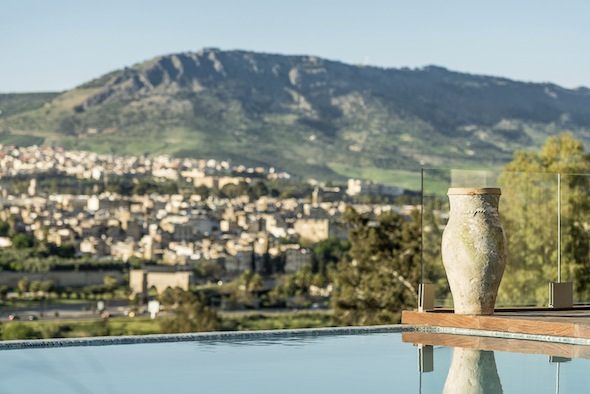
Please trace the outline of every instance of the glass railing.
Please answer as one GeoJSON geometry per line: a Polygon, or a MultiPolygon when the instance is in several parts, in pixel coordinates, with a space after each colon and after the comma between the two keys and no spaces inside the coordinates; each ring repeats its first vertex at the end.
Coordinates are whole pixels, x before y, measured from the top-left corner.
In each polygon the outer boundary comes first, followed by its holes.
{"type": "Polygon", "coordinates": [[[502,224],[507,237],[508,251],[507,264],[499,290],[496,307],[548,306],[549,302],[549,282],[573,282],[573,302],[578,305],[590,303],[590,175],[509,172],[505,171],[481,171],[446,169],[424,169],[422,177],[422,194],[424,210],[422,218],[423,249],[422,264],[422,283],[435,283],[435,307],[452,307],[452,298],[441,256],[441,240],[449,215],[449,203],[447,192],[448,188],[501,188],[499,211],[502,224]]]}

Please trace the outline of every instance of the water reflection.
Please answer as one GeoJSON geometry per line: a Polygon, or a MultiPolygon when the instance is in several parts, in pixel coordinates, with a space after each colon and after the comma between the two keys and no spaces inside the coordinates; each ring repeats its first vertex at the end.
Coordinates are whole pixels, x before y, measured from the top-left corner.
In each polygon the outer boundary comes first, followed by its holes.
{"type": "Polygon", "coordinates": [[[495,361],[494,352],[481,350],[460,348],[454,348],[452,360],[448,375],[444,386],[443,393],[501,393],[503,392],[495,361]]]}
{"type": "Polygon", "coordinates": [[[587,372],[590,360],[590,346],[560,343],[498,338],[456,335],[437,333],[407,332],[402,334],[402,340],[417,345],[419,368],[419,393],[497,393],[508,392],[531,393],[546,392],[548,387],[553,387],[556,393],[562,392],[586,392],[590,384],[590,376],[587,372]]]}

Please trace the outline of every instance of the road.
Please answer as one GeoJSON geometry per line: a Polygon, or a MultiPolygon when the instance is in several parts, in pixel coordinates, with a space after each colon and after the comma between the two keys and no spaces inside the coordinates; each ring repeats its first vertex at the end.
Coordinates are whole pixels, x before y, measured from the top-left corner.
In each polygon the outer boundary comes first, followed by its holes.
{"type": "MultiPolygon", "coordinates": [[[[97,310],[97,301],[86,301],[74,304],[70,303],[65,304],[55,303],[22,307],[0,306],[0,322],[10,320],[9,315],[16,315],[22,320],[28,320],[30,316],[38,319],[49,320],[90,319],[94,319],[100,316],[97,310]]],[[[253,314],[275,314],[311,311],[317,312],[321,311],[330,312],[326,309],[276,309],[251,309],[229,310],[218,310],[220,315],[225,315],[240,314],[244,315],[253,314]]],[[[124,316],[133,308],[126,299],[120,300],[104,300],[105,308],[112,316],[124,316]]],[[[138,308],[145,313],[146,306],[142,306],[138,308]]],[[[160,315],[167,313],[164,310],[160,315]]]]}
{"type": "MultiPolygon", "coordinates": [[[[32,316],[38,319],[49,320],[82,319],[90,319],[100,317],[96,309],[97,305],[96,301],[90,301],[76,304],[56,304],[38,305],[22,307],[16,307],[4,306],[0,307],[0,321],[8,321],[10,315],[17,315],[21,320],[25,320],[32,316]]],[[[104,302],[107,310],[116,315],[124,315],[125,311],[129,309],[129,304],[127,300],[109,300],[104,302]]]]}

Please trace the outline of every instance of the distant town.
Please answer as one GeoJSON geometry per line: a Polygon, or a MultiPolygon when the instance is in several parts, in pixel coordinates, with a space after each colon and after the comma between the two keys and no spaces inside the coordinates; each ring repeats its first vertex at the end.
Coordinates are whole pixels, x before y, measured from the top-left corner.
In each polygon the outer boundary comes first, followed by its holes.
{"type": "MultiPolygon", "coordinates": [[[[0,231],[0,247],[23,249],[39,244],[50,246],[45,256],[58,255],[66,264],[55,258],[53,264],[40,262],[27,266],[7,265],[4,257],[0,283],[6,292],[18,291],[19,282],[46,283],[53,289],[73,289],[92,286],[104,286],[106,276],[119,286],[128,286],[130,296],[146,303],[149,294],[162,294],[168,287],[188,290],[191,286],[220,285],[230,282],[246,272],[259,274],[262,279],[260,293],[277,286],[277,277],[283,274],[294,274],[313,264],[312,249],[317,243],[328,240],[347,240],[347,230],[340,218],[348,205],[363,214],[378,214],[393,210],[406,216],[417,207],[391,203],[404,194],[404,189],[353,179],[343,186],[298,181],[286,172],[264,167],[250,167],[225,161],[173,158],[166,156],[119,157],[82,151],[70,151],[63,148],[0,146],[0,219],[5,225],[0,231]]],[[[320,300],[329,297],[330,283],[320,283],[311,290],[320,300]]],[[[232,308],[241,305],[229,304],[223,295],[216,299],[217,306],[232,308]]]]}

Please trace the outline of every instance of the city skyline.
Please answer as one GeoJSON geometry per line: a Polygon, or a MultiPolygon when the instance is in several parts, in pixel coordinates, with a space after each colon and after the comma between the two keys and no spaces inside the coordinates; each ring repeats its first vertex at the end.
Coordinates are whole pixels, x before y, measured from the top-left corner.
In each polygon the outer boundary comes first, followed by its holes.
{"type": "Polygon", "coordinates": [[[0,26],[0,45],[6,54],[0,65],[0,92],[64,91],[107,73],[162,55],[213,47],[290,55],[313,55],[352,64],[363,64],[391,68],[437,65],[461,72],[498,76],[521,81],[550,82],[567,88],[590,87],[590,57],[584,45],[590,34],[584,19],[590,9],[590,5],[580,0],[557,4],[549,1],[522,1],[516,4],[505,1],[482,5],[460,0],[444,4],[431,1],[412,3],[372,0],[364,2],[343,1],[336,7],[326,2],[277,3],[266,0],[244,3],[228,0],[217,2],[175,0],[164,3],[156,1],[128,1],[121,3],[109,0],[96,4],[66,0],[50,3],[34,0],[3,4],[4,21],[0,26]]]}

